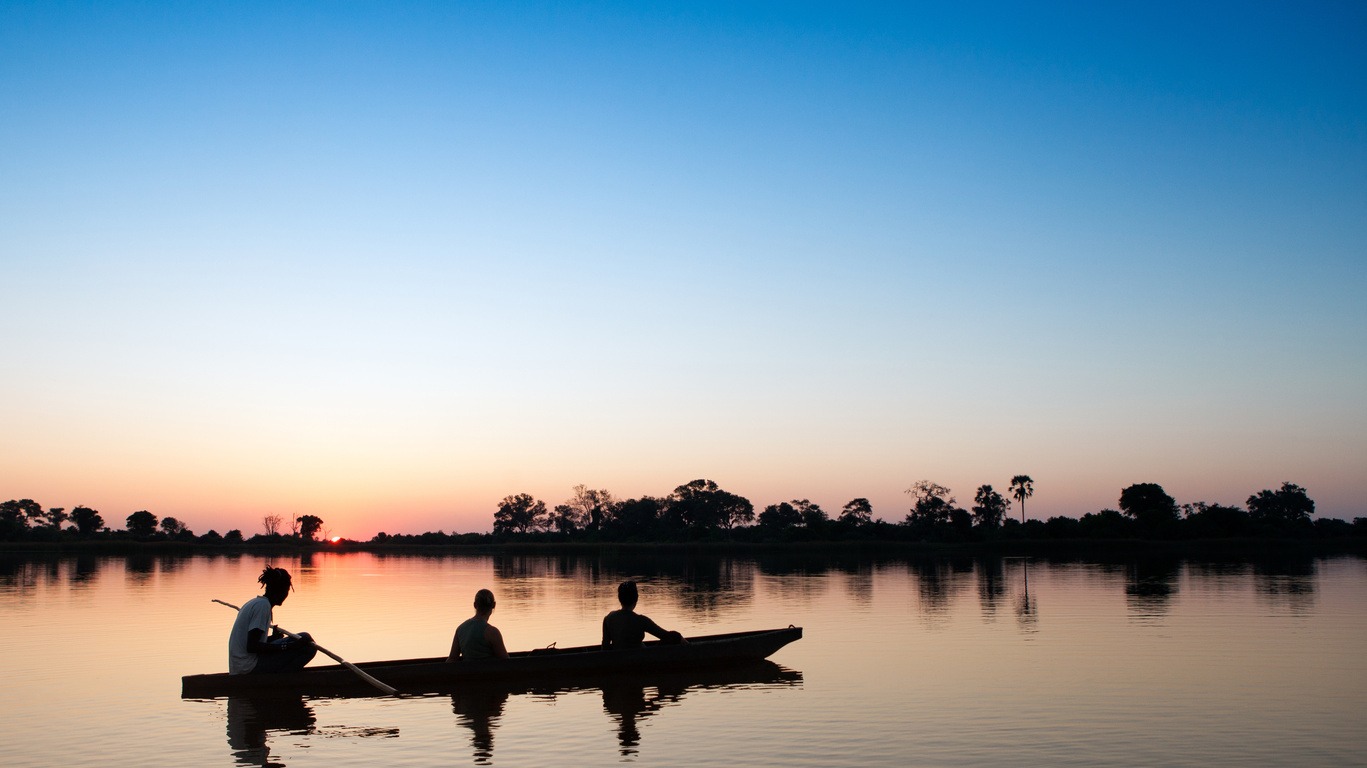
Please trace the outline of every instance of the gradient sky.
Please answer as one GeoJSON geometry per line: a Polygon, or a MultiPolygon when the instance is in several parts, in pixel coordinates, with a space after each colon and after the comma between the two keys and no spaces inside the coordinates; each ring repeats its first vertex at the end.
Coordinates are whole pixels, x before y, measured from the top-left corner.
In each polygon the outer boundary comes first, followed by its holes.
{"type": "Polygon", "coordinates": [[[1367,5],[1344,3],[950,3],[930,8],[836,3],[0,3],[0,499],[32,497],[47,506],[95,506],[115,528],[138,508],[183,519],[194,531],[258,530],[264,514],[318,514],[336,534],[488,530],[499,498],[524,491],[555,505],[581,483],[625,497],[660,494],[706,477],[757,505],[807,497],[832,511],[862,495],[884,519],[902,519],[914,480],[947,484],[966,507],[977,485],[1033,475],[1032,518],[1112,508],[1125,485],[1156,481],[1178,500],[1233,503],[1287,480],[1306,486],[1323,516],[1367,516],[1367,5]]]}

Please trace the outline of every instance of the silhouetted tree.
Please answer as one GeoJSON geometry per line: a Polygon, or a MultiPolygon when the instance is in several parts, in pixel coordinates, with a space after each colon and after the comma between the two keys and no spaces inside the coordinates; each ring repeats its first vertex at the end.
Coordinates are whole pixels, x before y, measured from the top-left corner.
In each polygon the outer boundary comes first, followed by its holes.
{"type": "Polygon", "coordinates": [[[955,505],[956,501],[953,497],[949,497],[950,489],[927,480],[922,480],[915,483],[904,492],[914,497],[914,504],[904,521],[905,524],[927,528],[932,528],[946,524],[950,521],[952,511],[956,509],[955,505]]]}
{"type": "Polygon", "coordinates": [[[167,516],[161,520],[160,526],[165,534],[170,538],[174,538],[187,530],[186,526],[175,517],[167,516]]]}
{"type": "Polygon", "coordinates": [[[230,529],[224,536],[224,543],[239,544],[243,542],[244,538],[240,529],[230,529]]]}
{"type": "Polygon", "coordinates": [[[76,526],[79,535],[83,537],[89,537],[99,532],[105,525],[103,518],[98,511],[84,506],[78,506],[72,510],[71,519],[76,526]]]}
{"type": "Polygon", "coordinates": [[[754,511],[752,503],[742,497],[720,489],[713,480],[699,479],[677,487],[670,498],[669,512],[671,516],[687,527],[698,530],[710,530],[721,528],[729,530],[736,524],[748,523],[754,519],[754,511]]]}
{"type": "Polygon", "coordinates": [[[1304,488],[1289,482],[1284,482],[1279,490],[1263,490],[1249,497],[1247,501],[1248,512],[1255,520],[1281,526],[1290,526],[1299,525],[1309,522],[1314,512],[1315,504],[1308,496],[1304,488]]]}
{"type": "Polygon", "coordinates": [[[264,516],[262,520],[263,530],[267,536],[273,536],[278,534],[280,526],[283,522],[283,516],[273,514],[264,516]]]}
{"type": "Polygon", "coordinates": [[[1169,531],[1177,521],[1177,506],[1175,500],[1165,492],[1160,485],[1152,483],[1142,483],[1132,485],[1122,490],[1118,503],[1121,511],[1135,521],[1145,533],[1163,533],[1169,531]]]}
{"type": "Polygon", "coordinates": [[[775,532],[794,528],[802,524],[802,513],[789,502],[780,502],[782,503],[768,505],[760,513],[758,517],[758,523],[762,528],[775,532]]]}
{"type": "Polygon", "coordinates": [[[799,514],[803,526],[814,529],[819,528],[829,521],[828,515],[820,506],[805,499],[793,500],[793,505],[799,514]]]}
{"type": "Polygon", "coordinates": [[[1000,493],[995,491],[989,483],[979,487],[975,494],[975,504],[972,508],[974,518],[979,526],[988,529],[994,529],[1000,527],[1005,517],[1009,503],[1000,493]]]}
{"type": "Polygon", "coordinates": [[[1033,481],[1031,477],[1027,475],[1016,475],[1011,480],[1009,486],[1009,493],[1019,502],[1021,510],[1021,522],[1025,523],[1025,500],[1033,495],[1033,481]]]}
{"type": "Polygon", "coordinates": [[[126,519],[126,528],[129,534],[137,538],[151,538],[156,532],[158,521],[157,517],[148,511],[142,510],[130,514],[126,519]]]}
{"type": "Polygon", "coordinates": [[[23,538],[29,527],[30,516],[35,508],[40,515],[42,507],[29,498],[22,500],[10,500],[0,504],[0,536],[10,539],[18,539],[23,538]]]}
{"type": "Polygon", "coordinates": [[[1182,505],[1184,518],[1183,525],[1186,535],[1196,538],[1213,538],[1238,536],[1250,533],[1251,518],[1248,512],[1241,508],[1209,503],[1203,501],[1182,505]]]}
{"type": "Polygon", "coordinates": [[[606,490],[589,489],[584,483],[572,487],[573,495],[561,505],[557,505],[552,521],[557,530],[571,532],[577,529],[595,531],[600,529],[609,515],[615,501],[611,493],[606,490]]]}
{"type": "Polygon", "coordinates": [[[1086,513],[1079,521],[1078,532],[1084,537],[1097,539],[1122,538],[1129,536],[1132,532],[1133,522],[1117,510],[1106,509],[1096,513],[1086,513]]]}
{"type": "Polygon", "coordinates": [[[628,538],[640,538],[653,534],[658,530],[661,516],[668,505],[667,500],[655,497],[646,496],[641,498],[622,501],[613,504],[605,522],[605,528],[613,534],[628,538]]]}
{"type": "Polygon", "coordinates": [[[54,529],[60,529],[63,523],[70,519],[70,515],[66,512],[65,508],[59,507],[54,507],[47,510],[45,517],[46,525],[54,529]]]}
{"type": "Polygon", "coordinates": [[[547,524],[547,512],[545,503],[532,497],[528,493],[506,496],[499,504],[494,520],[494,533],[526,533],[545,529],[547,524]]]}
{"type": "Polygon", "coordinates": [[[309,542],[313,542],[318,532],[322,528],[324,521],[320,518],[311,514],[307,514],[297,518],[296,522],[298,526],[299,536],[303,541],[309,542]]]}
{"type": "Polygon", "coordinates": [[[843,507],[839,517],[841,522],[858,526],[872,523],[872,509],[870,501],[866,498],[860,497],[852,500],[843,507]]]}

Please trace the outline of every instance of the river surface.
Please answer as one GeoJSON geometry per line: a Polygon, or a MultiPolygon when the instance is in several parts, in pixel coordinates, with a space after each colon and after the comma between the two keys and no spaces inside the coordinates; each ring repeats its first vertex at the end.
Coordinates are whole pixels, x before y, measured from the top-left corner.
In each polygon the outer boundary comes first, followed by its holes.
{"type": "Polygon", "coordinates": [[[774,654],[768,672],[610,680],[573,689],[493,690],[474,687],[454,694],[396,697],[182,700],[181,675],[226,670],[226,638],[234,614],[211,598],[239,604],[255,595],[264,557],[0,556],[0,672],[0,766],[45,766],[592,766],[623,762],[654,766],[1367,766],[1367,560],[1351,557],[1212,562],[1182,560],[1048,561],[1043,559],[705,556],[654,550],[639,554],[430,556],[327,553],[269,560],[295,573],[295,590],[274,619],[352,661],[443,656],[477,589],[491,587],[499,602],[493,618],[512,650],[597,643],[619,580],[641,581],[640,612],[687,636],[798,625],[805,637],[774,654]]]}

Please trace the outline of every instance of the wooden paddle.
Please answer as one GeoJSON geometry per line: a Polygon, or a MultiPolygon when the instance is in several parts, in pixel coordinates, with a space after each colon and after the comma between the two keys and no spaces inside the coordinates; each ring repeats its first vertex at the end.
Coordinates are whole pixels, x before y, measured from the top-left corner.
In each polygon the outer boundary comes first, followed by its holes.
{"type": "MultiPolygon", "coordinates": [[[[354,664],[349,662],[320,645],[313,643],[316,649],[348,668],[362,679],[379,690],[387,694],[395,694],[398,690],[384,683],[365,672],[354,664]]],[[[273,629],[292,638],[303,639],[299,636],[276,625],[272,625],[273,629]]],[[[239,606],[217,599],[212,599],[212,601],[239,611],[239,606]]]]}

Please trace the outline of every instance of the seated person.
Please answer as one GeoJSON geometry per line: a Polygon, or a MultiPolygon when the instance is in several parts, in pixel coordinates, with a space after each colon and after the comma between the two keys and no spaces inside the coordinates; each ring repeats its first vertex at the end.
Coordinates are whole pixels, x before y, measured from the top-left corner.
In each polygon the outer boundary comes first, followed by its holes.
{"type": "Polygon", "coordinates": [[[634,612],[639,598],[637,584],[633,581],[627,581],[618,586],[618,598],[622,608],[608,613],[603,622],[603,633],[602,648],[607,649],[625,649],[641,647],[644,637],[647,632],[665,642],[672,644],[686,644],[687,642],[679,632],[664,630],[649,618],[634,612]]]}
{"type": "Polygon", "coordinates": [[[248,600],[239,610],[229,637],[229,674],[267,673],[296,671],[303,668],[318,652],[308,633],[300,633],[297,638],[290,638],[273,625],[273,607],[282,604],[292,590],[292,578],[286,569],[267,566],[258,579],[265,589],[264,595],[248,600]]]}
{"type": "Polygon", "coordinates": [[[496,604],[492,592],[487,589],[480,589],[476,594],[474,600],[475,615],[459,625],[453,637],[451,649],[447,661],[454,662],[463,659],[501,658],[505,659],[509,657],[500,631],[488,622],[496,604]]]}

